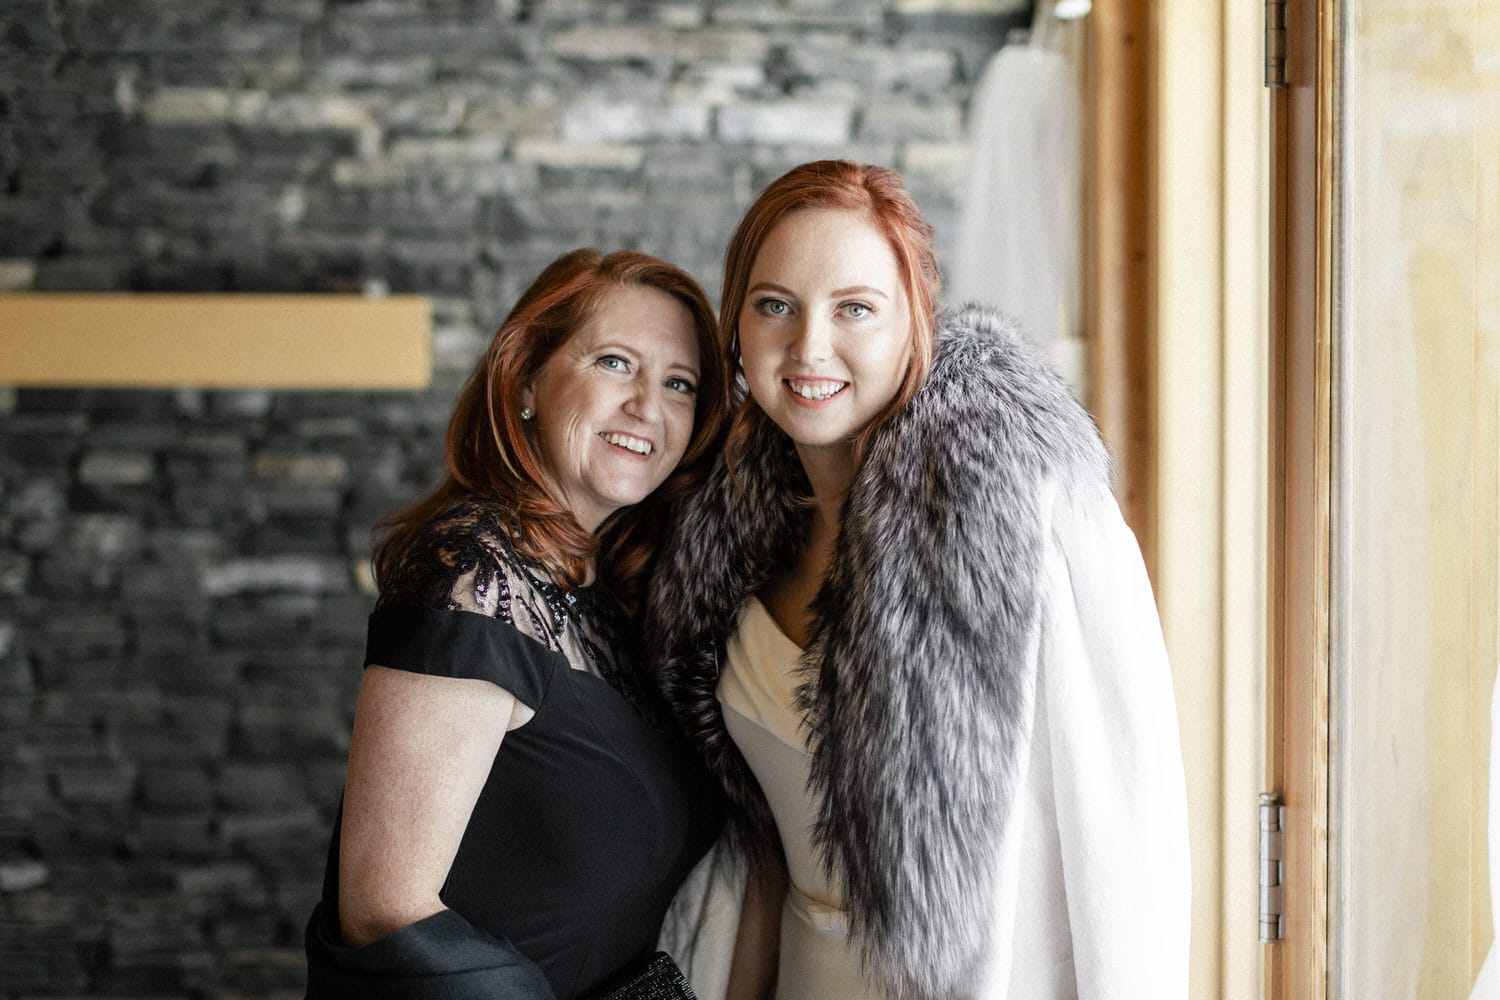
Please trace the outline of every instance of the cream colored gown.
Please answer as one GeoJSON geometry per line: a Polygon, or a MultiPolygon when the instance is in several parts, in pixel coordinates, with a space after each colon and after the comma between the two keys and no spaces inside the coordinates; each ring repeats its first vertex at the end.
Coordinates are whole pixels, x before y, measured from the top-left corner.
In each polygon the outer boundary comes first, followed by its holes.
{"type": "Polygon", "coordinates": [[[787,862],[790,884],[782,914],[777,1000],[875,1000],[883,995],[860,976],[857,953],[847,938],[848,922],[841,891],[825,877],[810,836],[817,803],[806,787],[811,759],[793,696],[799,681],[796,671],[802,650],[785,635],[758,599],[751,597],[741,609],[737,627],[726,646],[726,658],[717,690],[728,730],[763,789],[778,828],[787,862]]]}

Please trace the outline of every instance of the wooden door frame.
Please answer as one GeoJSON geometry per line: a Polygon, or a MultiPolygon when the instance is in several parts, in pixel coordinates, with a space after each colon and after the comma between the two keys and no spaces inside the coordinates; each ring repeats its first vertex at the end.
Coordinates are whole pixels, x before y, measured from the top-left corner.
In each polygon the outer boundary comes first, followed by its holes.
{"type": "Polygon", "coordinates": [[[1333,443],[1333,231],[1336,208],[1335,172],[1336,32],[1338,9],[1336,0],[1287,0],[1287,86],[1273,91],[1271,115],[1270,428],[1271,489],[1270,502],[1267,776],[1286,808],[1283,875],[1284,939],[1266,947],[1266,988],[1271,1000],[1325,1000],[1329,995],[1329,809],[1331,557],[1333,443]]]}
{"type": "Polygon", "coordinates": [[[1096,6],[1087,23],[1085,52],[1088,324],[1090,406],[1115,457],[1118,496],[1147,561],[1171,655],[1188,790],[1193,879],[1190,981],[1193,996],[1259,997],[1262,953],[1256,941],[1255,802],[1263,784],[1265,649],[1266,337],[1267,99],[1259,84],[1259,12],[1224,0],[1219,6],[1117,0],[1096,6]]]}

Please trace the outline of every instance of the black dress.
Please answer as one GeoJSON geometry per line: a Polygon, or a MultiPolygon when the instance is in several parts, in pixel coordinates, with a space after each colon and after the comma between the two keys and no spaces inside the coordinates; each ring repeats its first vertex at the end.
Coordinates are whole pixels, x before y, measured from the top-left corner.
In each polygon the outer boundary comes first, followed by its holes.
{"type": "Polygon", "coordinates": [[[506,512],[475,500],[458,505],[425,529],[385,588],[369,621],[366,665],[493,681],[536,712],[529,723],[505,735],[440,895],[449,909],[361,948],[345,948],[338,936],[338,824],[334,830],[322,900],[308,926],[309,997],[587,997],[631,973],[651,957],[667,905],[688,872],[714,842],[723,812],[717,788],[688,751],[667,735],[648,695],[622,665],[613,616],[591,587],[566,593],[509,545],[506,512]]]}

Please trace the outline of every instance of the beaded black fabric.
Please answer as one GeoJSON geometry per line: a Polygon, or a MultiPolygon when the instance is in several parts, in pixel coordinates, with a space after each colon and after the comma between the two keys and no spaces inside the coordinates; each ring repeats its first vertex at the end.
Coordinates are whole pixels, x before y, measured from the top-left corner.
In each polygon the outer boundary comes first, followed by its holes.
{"type": "Polygon", "coordinates": [[[643,706],[632,677],[619,660],[619,625],[614,608],[589,586],[568,591],[556,583],[541,563],[517,553],[511,541],[514,514],[499,506],[476,498],[460,501],[422,528],[383,585],[376,609],[401,606],[472,612],[500,619],[550,649],[564,654],[574,669],[584,670],[605,680],[639,711],[643,706]]]}
{"type": "Polygon", "coordinates": [[[620,984],[603,995],[599,1000],[697,1000],[697,995],[678,967],[668,954],[659,951],[641,972],[626,982],[620,984]]]}

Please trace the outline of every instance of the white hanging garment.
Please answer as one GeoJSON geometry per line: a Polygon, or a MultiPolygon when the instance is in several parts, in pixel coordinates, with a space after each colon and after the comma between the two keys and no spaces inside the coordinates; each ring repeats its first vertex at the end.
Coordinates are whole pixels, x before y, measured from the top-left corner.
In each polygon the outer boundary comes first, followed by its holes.
{"type": "Polygon", "coordinates": [[[1081,190],[1079,182],[1079,111],[1075,72],[1064,52],[1028,44],[1003,46],[989,62],[970,101],[969,124],[971,153],[965,194],[960,204],[956,252],[947,265],[947,304],[981,302],[1016,317],[1023,332],[1045,352],[1077,392],[1083,390],[1079,294],[1079,243],[1081,190]]]}

